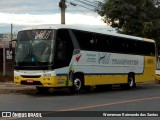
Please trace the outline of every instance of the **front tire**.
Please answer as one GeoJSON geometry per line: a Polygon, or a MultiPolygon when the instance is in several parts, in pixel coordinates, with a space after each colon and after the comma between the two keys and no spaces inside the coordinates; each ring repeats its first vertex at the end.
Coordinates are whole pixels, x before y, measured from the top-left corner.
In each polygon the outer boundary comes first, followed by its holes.
{"type": "Polygon", "coordinates": [[[73,79],[71,90],[72,93],[81,93],[83,88],[84,88],[84,81],[82,76],[75,76],[73,79]]]}
{"type": "Polygon", "coordinates": [[[80,91],[81,91],[82,87],[82,80],[79,78],[75,78],[73,82],[73,86],[76,92],[77,90],[77,92],[80,91]]]}

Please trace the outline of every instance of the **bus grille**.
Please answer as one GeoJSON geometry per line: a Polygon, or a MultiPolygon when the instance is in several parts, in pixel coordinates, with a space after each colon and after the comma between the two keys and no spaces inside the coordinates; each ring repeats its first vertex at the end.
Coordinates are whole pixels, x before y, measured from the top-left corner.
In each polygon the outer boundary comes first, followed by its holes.
{"type": "Polygon", "coordinates": [[[35,75],[31,76],[27,75],[21,75],[21,77],[26,78],[40,78],[42,76],[40,75],[35,75]]]}
{"type": "Polygon", "coordinates": [[[26,81],[21,81],[21,84],[24,85],[41,85],[43,84],[39,81],[28,82],[26,81]]]}

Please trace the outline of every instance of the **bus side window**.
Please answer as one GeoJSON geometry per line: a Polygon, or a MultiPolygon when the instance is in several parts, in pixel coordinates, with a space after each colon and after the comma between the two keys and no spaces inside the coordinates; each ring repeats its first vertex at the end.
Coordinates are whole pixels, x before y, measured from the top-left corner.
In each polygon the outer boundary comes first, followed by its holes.
{"type": "Polygon", "coordinates": [[[63,61],[64,60],[66,56],[65,55],[66,49],[66,45],[65,41],[59,41],[57,49],[57,59],[63,61]]]}
{"type": "Polygon", "coordinates": [[[95,51],[96,42],[97,40],[96,41],[94,33],[92,33],[84,31],[77,30],[73,30],[74,33],[76,37],[81,48],[82,49],[91,51],[95,51]]]}
{"type": "Polygon", "coordinates": [[[101,51],[104,52],[102,51],[107,52],[111,52],[111,36],[107,35],[97,34],[96,36],[97,40],[96,49],[97,51],[101,51]]]}
{"type": "Polygon", "coordinates": [[[69,66],[69,64],[71,60],[74,48],[73,45],[71,38],[69,34],[68,30],[64,29],[61,29],[57,31],[56,46],[56,52],[55,63],[55,67],[57,68],[69,66]]]}

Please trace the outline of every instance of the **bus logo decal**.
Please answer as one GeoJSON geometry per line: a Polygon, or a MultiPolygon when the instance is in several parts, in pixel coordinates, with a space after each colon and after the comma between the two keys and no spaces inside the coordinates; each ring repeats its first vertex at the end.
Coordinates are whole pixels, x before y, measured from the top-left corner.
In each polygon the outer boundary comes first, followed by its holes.
{"type": "Polygon", "coordinates": [[[111,54],[103,53],[101,54],[100,52],[98,55],[98,63],[101,64],[109,64],[111,54]]]}
{"type": "Polygon", "coordinates": [[[81,54],[76,57],[76,60],[78,63],[82,55],[81,54]]]}

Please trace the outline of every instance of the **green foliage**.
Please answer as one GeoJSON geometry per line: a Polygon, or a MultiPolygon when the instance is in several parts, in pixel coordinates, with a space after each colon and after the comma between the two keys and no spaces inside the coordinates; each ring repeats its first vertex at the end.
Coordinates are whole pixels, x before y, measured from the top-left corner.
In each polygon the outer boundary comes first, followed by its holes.
{"type": "Polygon", "coordinates": [[[126,34],[137,36],[150,38],[155,40],[160,41],[160,5],[156,3],[160,2],[160,0],[105,0],[103,4],[102,2],[100,6],[100,10],[98,12],[103,18],[104,22],[105,22],[113,27],[117,28],[118,32],[120,32],[126,34]]]}

